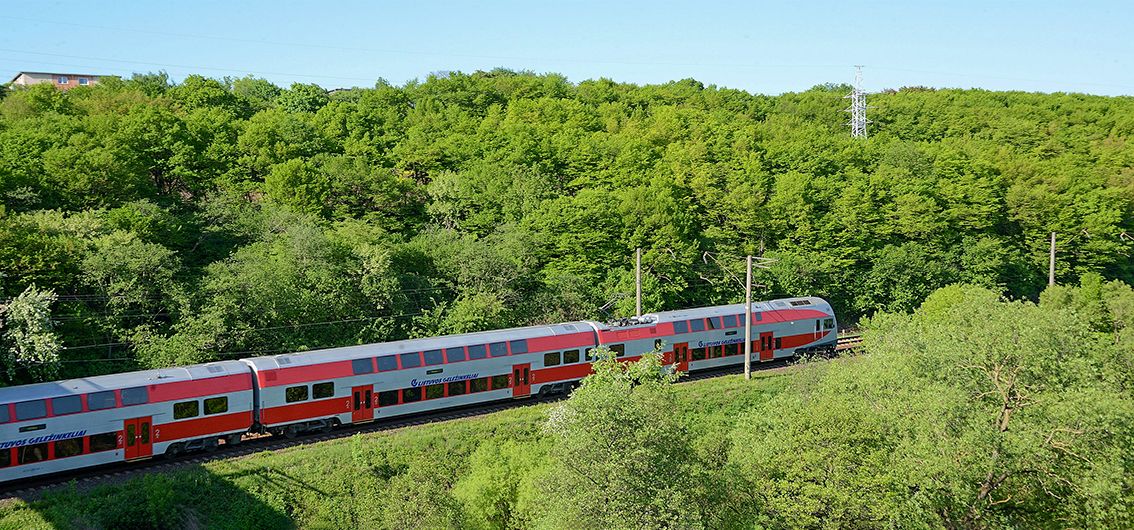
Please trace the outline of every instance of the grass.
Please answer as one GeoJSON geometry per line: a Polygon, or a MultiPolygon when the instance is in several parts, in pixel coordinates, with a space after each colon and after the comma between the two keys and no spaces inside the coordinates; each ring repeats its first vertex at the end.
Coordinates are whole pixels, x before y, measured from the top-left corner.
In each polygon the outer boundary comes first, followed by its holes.
{"type": "MultiPolygon", "coordinates": [[[[485,440],[528,442],[539,439],[541,426],[554,404],[538,404],[472,418],[466,418],[390,431],[362,434],[347,438],[213,462],[86,489],[60,488],[31,500],[16,499],[0,502],[0,529],[61,528],[235,528],[369,528],[381,525],[376,516],[398,497],[389,491],[410,477],[424,477],[438,488],[449,487],[467,468],[469,455],[485,440]]],[[[725,446],[722,441],[742,413],[782,391],[799,370],[757,372],[750,384],[737,374],[678,385],[679,414],[698,439],[698,450],[711,453],[725,446]]]]}

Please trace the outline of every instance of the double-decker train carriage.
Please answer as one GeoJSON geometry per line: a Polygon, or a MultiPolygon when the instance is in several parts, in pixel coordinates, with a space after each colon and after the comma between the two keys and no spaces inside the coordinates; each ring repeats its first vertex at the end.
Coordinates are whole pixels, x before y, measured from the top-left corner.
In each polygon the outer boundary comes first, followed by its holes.
{"type": "Polygon", "coordinates": [[[175,453],[186,449],[215,448],[222,437],[236,443],[252,424],[252,377],[244,363],[235,360],[198,365],[109,375],[4,388],[0,388],[0,481],[149,457],[154,454],[175,453]]]}
{"type": "MultiPolygon", "coordinates": [[[[376,419],[530,395],[533,389],[540,391],[539,377],[532,370],[547,352],[593,348],[595,339],[593,327],[585,321],[338,348],[244,360],[255,371],[258,390],[257,407],[259,414],[257,428],[266,432],[291,436],[309,430],[331,428],[339,424],[367,422],[376,419]]],[[[557,378],[580,378],[589,373],[589,365],[577,364],[555,370],[557,378]]]]}
{"type": "MultiPolygon", "coordinates": [[[[0,481],[185,451],[214,449],[222,442],[236,444],[246,432],[288,436],[385,418],[566,391],[592,371],[595,347],[606,346],[621,360],[631,361],[658,348],[666,363],[681,371],[697,371],[744,363],[744,304],[737,304],[648,314],[608,323],[584,321],[319,350],[4,388],[0,388],[0,481]]],[[[769,361],[810,351],[833,350],[837,341],[835,316],[829,303],[819,298],[792,298],[752,304],[752,348],[754,360],[769,361]]]]}

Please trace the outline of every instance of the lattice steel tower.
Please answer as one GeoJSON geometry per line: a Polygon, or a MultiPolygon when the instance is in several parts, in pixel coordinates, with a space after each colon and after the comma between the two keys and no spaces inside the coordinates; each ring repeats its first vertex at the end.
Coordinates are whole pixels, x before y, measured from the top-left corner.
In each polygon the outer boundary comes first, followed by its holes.
{"type": "Polygon", "coordinates": [[[871,122],[866,118],[866,93],[861,89],[862,81],[862,65],[856,65],[855,83],[851,93],[844,97],[851,100],[851,106],[845,111],[851,114],[850,124],[852,137],[859,138],[867,138],[867,124],[871,122]]]}

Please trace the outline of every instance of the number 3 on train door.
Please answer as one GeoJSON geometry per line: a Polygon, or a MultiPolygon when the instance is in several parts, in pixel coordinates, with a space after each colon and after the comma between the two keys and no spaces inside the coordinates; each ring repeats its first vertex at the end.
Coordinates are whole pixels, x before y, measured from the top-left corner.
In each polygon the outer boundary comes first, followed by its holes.
{"type": "Polygon", "coordinates": [[[524,364],[514,365],[512,377],[513,391],[513,397],[524,397],[530,395],[530,362],[524,364]]]}

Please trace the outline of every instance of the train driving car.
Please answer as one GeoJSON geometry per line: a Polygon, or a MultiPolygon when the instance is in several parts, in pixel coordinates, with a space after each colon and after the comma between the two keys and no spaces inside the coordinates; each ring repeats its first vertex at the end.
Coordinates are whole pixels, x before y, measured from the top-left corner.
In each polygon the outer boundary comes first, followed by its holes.
{"type": "MultiPolygon", "coordinates": [[[[652,326],[633,325],[613,327],[609,326],[599,332],[600,342],[614,349],[626,349],[628,358],[652,350],[656,341],[663,343],[665,362],[682,371],[693,371],[744,363],[744,303],[642,315],[636,322],[650,322],[652,326]]],[[[805,297],[752,303],[752,360],[765,361],[795,356],[800,353],[833,350],[837,339],[837,325],[831,305],[821,298],[805,297]]]]}
{"type": "Polygon", "coordinates": [[[246,365],[236,360],[199,365],[116,374],[46,383],[0,388],[0,482],[127,460],[144,459],[156,454],[173,453],[186,449],[216,447],[220,438],[227,437],[233,443],[252,425],[252,376],[246,365]]]}
{"type": "Polygon", "coordinates": [[[302,353],[243,359],[254,371],[259,390],[257,430],[290,437],[306,431],[330,429],[339,425],[511,398],[522,398],[537,393],[563,389],[564,383],[584,377],[591,369],[580,353],[596,346],[594,328],[587,322],[567,323],[319,350],[302,353]],[[558,361],[552,366],[545,362],[554,351],[558,361]]]}

